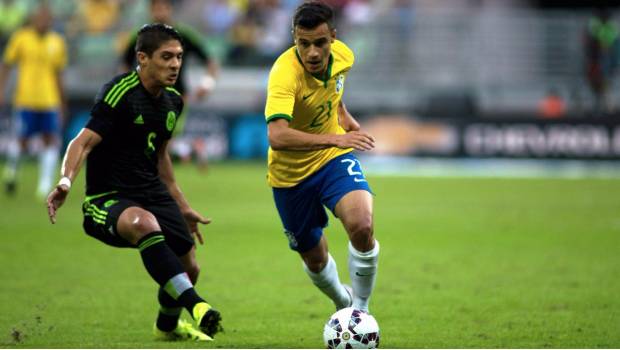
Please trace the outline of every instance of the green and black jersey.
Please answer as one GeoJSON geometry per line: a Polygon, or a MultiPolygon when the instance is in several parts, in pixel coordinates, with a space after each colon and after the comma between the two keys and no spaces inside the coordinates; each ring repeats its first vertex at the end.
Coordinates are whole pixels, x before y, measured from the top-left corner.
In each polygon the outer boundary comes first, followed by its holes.
{"type": "Polygon", "coordinates": [[[165,88],[159,96],[153,96],[143,87],[135,70],[115,77],[111,82],[105,84],[97,96],[86,127],[100,135],[103,139],[88,155],[86,169],[86,195],[90,196],[115,191],[128,195],[167,191],[165,186],[159,178],[157,153],[165,141],[170,139],[183,107],[183,102],[179,93],[173,88],[165,88]]]}

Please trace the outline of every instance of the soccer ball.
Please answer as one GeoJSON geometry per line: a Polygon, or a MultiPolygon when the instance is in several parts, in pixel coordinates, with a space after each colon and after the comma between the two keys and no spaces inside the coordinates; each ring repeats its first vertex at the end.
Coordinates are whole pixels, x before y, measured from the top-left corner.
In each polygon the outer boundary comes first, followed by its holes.
{"type": "Polygon", "coordinates": [[[333,314],[324,326],[323,338],[326,346],[330,349],[373,349],[379,347],[379,329],[378,324],[374,317],[364,311],[348,307],[340,310],[333,314]]]}

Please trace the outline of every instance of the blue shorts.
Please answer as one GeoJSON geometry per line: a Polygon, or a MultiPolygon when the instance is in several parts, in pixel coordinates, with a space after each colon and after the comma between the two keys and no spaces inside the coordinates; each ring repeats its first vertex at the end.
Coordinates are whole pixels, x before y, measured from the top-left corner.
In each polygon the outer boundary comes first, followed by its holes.
{"type": "Polygon", "coordinates": [[[323,228],[327,227],[328,217],[324,205],[334,213],[336,205],[341,198],[348,193],[357,190],[364,190],[372,193],[361,169],[359,160],[350,152],[333,159],[312,175],[293,187],[287,188],[273,188],[274,199],[291,249],[300,252],[308,251],[317,245],[323,233],[323,228]]]}
{"type": "Polygon", "coordinates": [[[53,110],[41,111],[36,111],[23,109],[17,111],[20,118],[21,126],[19,135],[24,138],[28,138],[38,133],[57,134],[59,131],[59,116],[57,111],[53,110]]]}

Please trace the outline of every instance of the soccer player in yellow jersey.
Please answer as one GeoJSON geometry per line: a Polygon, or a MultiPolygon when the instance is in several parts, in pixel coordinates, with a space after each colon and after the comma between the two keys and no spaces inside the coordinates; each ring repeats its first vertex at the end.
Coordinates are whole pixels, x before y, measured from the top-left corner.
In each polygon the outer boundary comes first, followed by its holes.
{"type": "Polygon", "coordinates": [[[18,161],[20,152],[27,147],[27,141],[36,134],[41,133],[44,147],[39,155],[40,173],[37,194],[40,198],[45,198],[52,186],[54,178],[54,174],[59,155],[58,144],[58,135],[60,127],[59,115],[63,102],[63,84],[62,73],[67,61],[66,45],[64,39],[58,34],[50,30],[52,19],[50,8],[42,4],[33,14],[31,25],[23,28],[13,33],[5,49],[2,63],[0,67],[0,106],[4,105],[4,88],[11,66],[17,66],[17,84],[13,102],[13,106],[21,122],[20,139],[19,146],[10,148],[5,174],[6,190],[10,193],[15,192],[15,185],[18,161]]]}
{"type": "Polygon", "coordinates": [[[377,269],[379,246],[373,235],[372,195],[357,158],[350,152],[371,150],[374,146],[374,138],[362,131],[341,100],[346,76],[354,61],[353,53],[345,44],[335,39],[336,33],[333,22],[334,15],[331,8],[320,2],[308,2],[299,6],[294,14],[293,25],[294,46],[282,54],[273,65],[269,78],[268,93],[265,111],[270,147],[268,158],[268,183],[273,189],[274,199],[291,248],[299,253],[304,263],[305,270],[315,285],[333,301],[338,309],[350,306],[367,311],[369,298],[374,286],[377,269]],[[335,261],[328,252],[327,241],[323,235],[328,219],[324,206],[330,209],[342,222],[350,238],[348,263],[352,290],[340,282],[335,261]]]}

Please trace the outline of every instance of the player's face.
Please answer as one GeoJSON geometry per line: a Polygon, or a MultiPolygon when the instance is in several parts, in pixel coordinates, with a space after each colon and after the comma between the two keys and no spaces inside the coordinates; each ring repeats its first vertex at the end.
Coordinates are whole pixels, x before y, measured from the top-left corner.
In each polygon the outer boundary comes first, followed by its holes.
{"type": "Polygon", "coordinates": [[[46,7],[41,7],[43,8],[38,9],[33,19],[33,24],[37,31],[42,33],[47,32],[50,28],[52,24],[52,15],[50,9],[46,7]]]}
{"type": "Polygon", "coordinates": [[[169,40],[163,44],[153,53],[151,57],[144,55],[144,61],[142,65],[143,69],[161,86],[171,86],[175,84],[182,64],[183,50],[181,43],[176,40],[169,40]]]}
{"type": "Polygon", "coordinates": [[[151,15],[154,22],[164,23],[169,24],[171,20],[172,12],[172,7],[169,1],[161,0],[159,1],[153,1],[151,7],[151,15]]]}
{"type": "Polygon", "coordinates": [[[330,29],[327,23],[323,23],[312,29],[308,29],[297,26],[294,31],[294,37],[298,53],[305,69],[312,74],[321,74],[326,71],[331,51],[331,45],[335,38],[336,34],[335,30],[330,29]]]}

